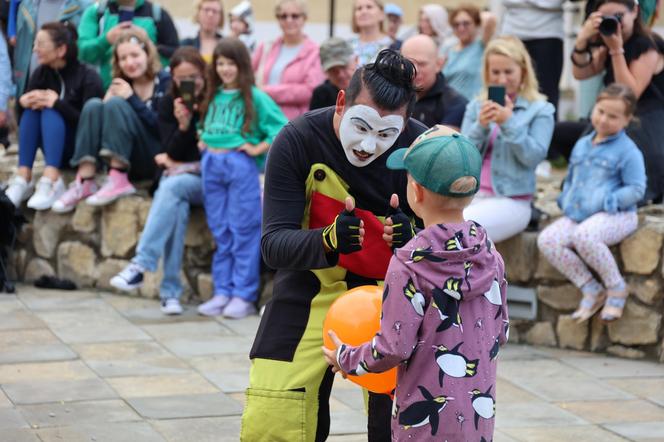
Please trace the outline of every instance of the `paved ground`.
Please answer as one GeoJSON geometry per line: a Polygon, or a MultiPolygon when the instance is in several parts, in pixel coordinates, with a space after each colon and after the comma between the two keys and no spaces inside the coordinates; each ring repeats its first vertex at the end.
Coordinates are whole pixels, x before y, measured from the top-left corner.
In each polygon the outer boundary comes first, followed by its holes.
{"type": "MultiPolygon", "coordinates": [[[[256,317],[240,321],[213,320],[196,316],[192,307],[181,318],[163,318],[155,301],[86,291],[61,292],[20,287],[18,296],[0,295],[0,441],[146,441],[238,441],[240,419],[249,366],[247,355],[258,321],[256,317]]],[[[664,441],[664,365],[593,356],[583,353],[509,345],[501,353],[498,388],[499,403],[495,441],[664,441]]],[[[332,397],[333,420],[331,441],[364,441],[365,420],[361,392],[350,383],[337,378],[332,397]]]]}

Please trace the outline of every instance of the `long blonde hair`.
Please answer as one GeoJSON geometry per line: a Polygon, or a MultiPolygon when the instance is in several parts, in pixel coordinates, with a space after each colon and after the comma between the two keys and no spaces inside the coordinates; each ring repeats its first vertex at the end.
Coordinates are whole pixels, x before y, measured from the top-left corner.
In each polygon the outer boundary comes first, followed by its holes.
{"type": "Polygon", "coordinates": [[[484,53],[483,62],[483,87],[480,96],[485,99],[488,95],[487,88],[489,84],[489,55],[501,55],[509,58],[522,68],[522,77],[521,86],[518,95],[530,101],[546,100],[546,96],[539,92],[539,85],[535,74],[530,56],[521,40],[513,36],[500,36],[492,40],[488,43],[484,53]]]}

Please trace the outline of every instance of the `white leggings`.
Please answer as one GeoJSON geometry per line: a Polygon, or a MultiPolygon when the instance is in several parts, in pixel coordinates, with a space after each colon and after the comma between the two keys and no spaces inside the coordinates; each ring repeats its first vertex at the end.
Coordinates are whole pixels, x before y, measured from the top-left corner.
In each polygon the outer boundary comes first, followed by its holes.
{"type": "Polygon", "coordinates": [[[490,239],[495,243],[503,241],[525,230],[530,221],[532,211],[530,201],[524,200],[518,200],[507,197],[497,196],[485,196],[477,195],[473,201],[464,211],[464,217],[468,220],[474,220],[485,228],[490,239]]]}

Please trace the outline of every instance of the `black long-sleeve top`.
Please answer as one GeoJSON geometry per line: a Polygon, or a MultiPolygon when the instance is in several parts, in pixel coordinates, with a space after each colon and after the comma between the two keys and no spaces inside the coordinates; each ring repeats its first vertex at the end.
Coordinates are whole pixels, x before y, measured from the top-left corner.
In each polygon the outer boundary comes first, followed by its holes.
{"type": "Polygon", "coordinates": [[[68,125],[76,127],[82,109],[86,101],[94,97],[101,98],[104,93],[100,76],[92,67],[75,60],[67,64],[64,68],[57,70],[45,65],[40,65],[30,77],[25,93],[35,90],[53,90],[60,96],[52,107],[60,113],[68,125]]]}
{"type": "Polygon", "coordinates": [[[200,160],[200,153],[197,146],[198,141],[197,138],[196,128],[199,118],[198,113],[195,113],[187,130],[181,131],[177,120],[174,115],[174,98],[169,94],[162,99],[159,111],[159,127],[160,139],[165,152],[172,160],[180,162],[194,162],[200,160]]]}

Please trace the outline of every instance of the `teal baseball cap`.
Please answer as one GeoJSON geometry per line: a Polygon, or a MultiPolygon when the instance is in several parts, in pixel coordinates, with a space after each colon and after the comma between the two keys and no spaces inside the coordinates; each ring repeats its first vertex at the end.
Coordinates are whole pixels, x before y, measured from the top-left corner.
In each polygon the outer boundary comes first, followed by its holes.
{"type": "Polygon", "coordinates": [[[428,130],[415,140],[409,148],[402,148],[395,151],[388,157],[386,164],[389,169],[398,170],[405,170],[420,184],[426,188],[440,195],[457,198],[465,197],[473,195],[479,190],[480,177],[482,165],[482,157],[477,147],[466,137],[443,126],[437,125],[428,130]],[[452,191],[450,187],[458,179],[467,176],[475,178],[477,184],[471,191],[462,193],[452,191]]]}

